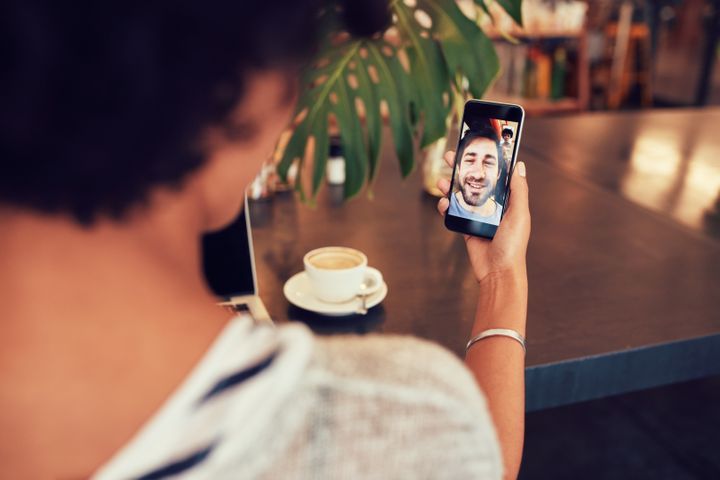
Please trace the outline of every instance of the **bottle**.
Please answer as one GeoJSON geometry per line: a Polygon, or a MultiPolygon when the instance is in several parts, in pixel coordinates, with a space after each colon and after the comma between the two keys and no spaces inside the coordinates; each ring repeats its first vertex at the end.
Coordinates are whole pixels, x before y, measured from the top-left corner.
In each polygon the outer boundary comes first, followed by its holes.
{"type": "Polygon", "coordinates": [[[333,185],[341,185],[345,183],[346,168],[344,155],[339,137],[332,137],[330,141],[329,156],[326,166],[326,179],[328,184],[333,185]]]}
{"type": "Polygon", "coordinates": [[[567,63],[567,55],[564,47],[558,47],[555,52],[554,57],[554,64],[552,70],[552,77],[551,98],[555,100],[560,99],[564,96],[565,88],[565,79],[567,63]]]}

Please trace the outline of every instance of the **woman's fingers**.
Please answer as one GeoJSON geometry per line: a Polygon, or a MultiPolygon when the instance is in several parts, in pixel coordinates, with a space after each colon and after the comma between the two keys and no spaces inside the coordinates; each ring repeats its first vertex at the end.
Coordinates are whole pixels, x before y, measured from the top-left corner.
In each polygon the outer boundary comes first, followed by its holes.
{"type": "Polygon", "coordinates": [[[512,230],[517,230],[529,232],[530,228],[529,193],[528,185],[526,175],[526,170],[524,162],[518,162],[510,182],[511,192],[508,201],[507,211],[500,226],[504,225],[512,230]]]}
{"type": "Polygon", "coordinates": [[[449,202],[447,198],[443,197],[438,201],[437,208],[439,213],[443,216],[444,216],[449,206],[449,202]]]}
{"type": "Polygon", "coordinates": [[[441,177],[436,184],[437,188],[444,194],[442,195],[447,195],[450,187],[450,182],[448,179],[442,178],[441,177]]]}
{"type": "Polygon", "coordinates": [[[519,213],[529,212],[528,185],[526,175],[526,167],[524,162],[517,162],[511,180],[510,185],[511,195],[509,199],[508,214],[512,211],[520,211],[519,213]]]}
{"type": "MultiPolygon", "coordinates": [[[[447,197],[450,187],[450,181],[444,178],[440,178],[436,184],[439,190],[443,193],[444,197],[438,201],[437,208],[439,213],[444,216],[449,206],[449,201],[447,197]]],[[[454,162],[455,152],[453,151],[449,151],[444,154],[443,158],[445,162],[448,166],[452,167],[454,162]]]]}

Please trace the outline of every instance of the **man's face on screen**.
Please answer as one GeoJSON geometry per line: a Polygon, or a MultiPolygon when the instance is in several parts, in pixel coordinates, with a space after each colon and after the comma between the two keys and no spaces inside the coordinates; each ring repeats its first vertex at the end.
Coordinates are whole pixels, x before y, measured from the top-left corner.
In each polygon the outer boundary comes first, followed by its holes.
{"type": "Polygon", "coordinates": [[[463,197],[467,204],[473,206],[481,206],[488,200],[494,191],[497,182],[498,172],[497,146],[494,141],[486,138],[477,138],[466,147],[462,154],[459,167],[459,181],[463,197]]]}

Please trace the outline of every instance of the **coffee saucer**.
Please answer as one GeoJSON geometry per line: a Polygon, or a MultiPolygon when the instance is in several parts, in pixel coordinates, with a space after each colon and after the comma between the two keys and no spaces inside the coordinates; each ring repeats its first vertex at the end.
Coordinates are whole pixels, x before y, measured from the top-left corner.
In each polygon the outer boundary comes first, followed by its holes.
{"type": "MultiPolygon", "coordinates": [[[[311,284],[306,272],[301,271],[290,278],[284,285],[283,292],[288,301],[297,307],[317,313],[330,316],[342,316],[354,314],[360,309],[362,301],[359,297],[354,298],[346,302],[340,303],[328,303],[317,299],[312,291],[311,284]]],[[[366,308],[368,309],[379,304],[386,296],[388,292],[387,284],[384,281],[377,291],[369,295],[366,300],[366,308]]]]}

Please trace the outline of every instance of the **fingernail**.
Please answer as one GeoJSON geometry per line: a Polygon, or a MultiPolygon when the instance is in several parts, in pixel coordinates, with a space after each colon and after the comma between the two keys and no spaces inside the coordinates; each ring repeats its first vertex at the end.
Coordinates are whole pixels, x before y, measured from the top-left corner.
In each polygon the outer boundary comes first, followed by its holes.
{"type": "Polygon", "coordinates": [[[525,163],[523,162],[518,162],[517,165],[518,174],[522,177],[526,177],[526,170],[525,163]]]}

